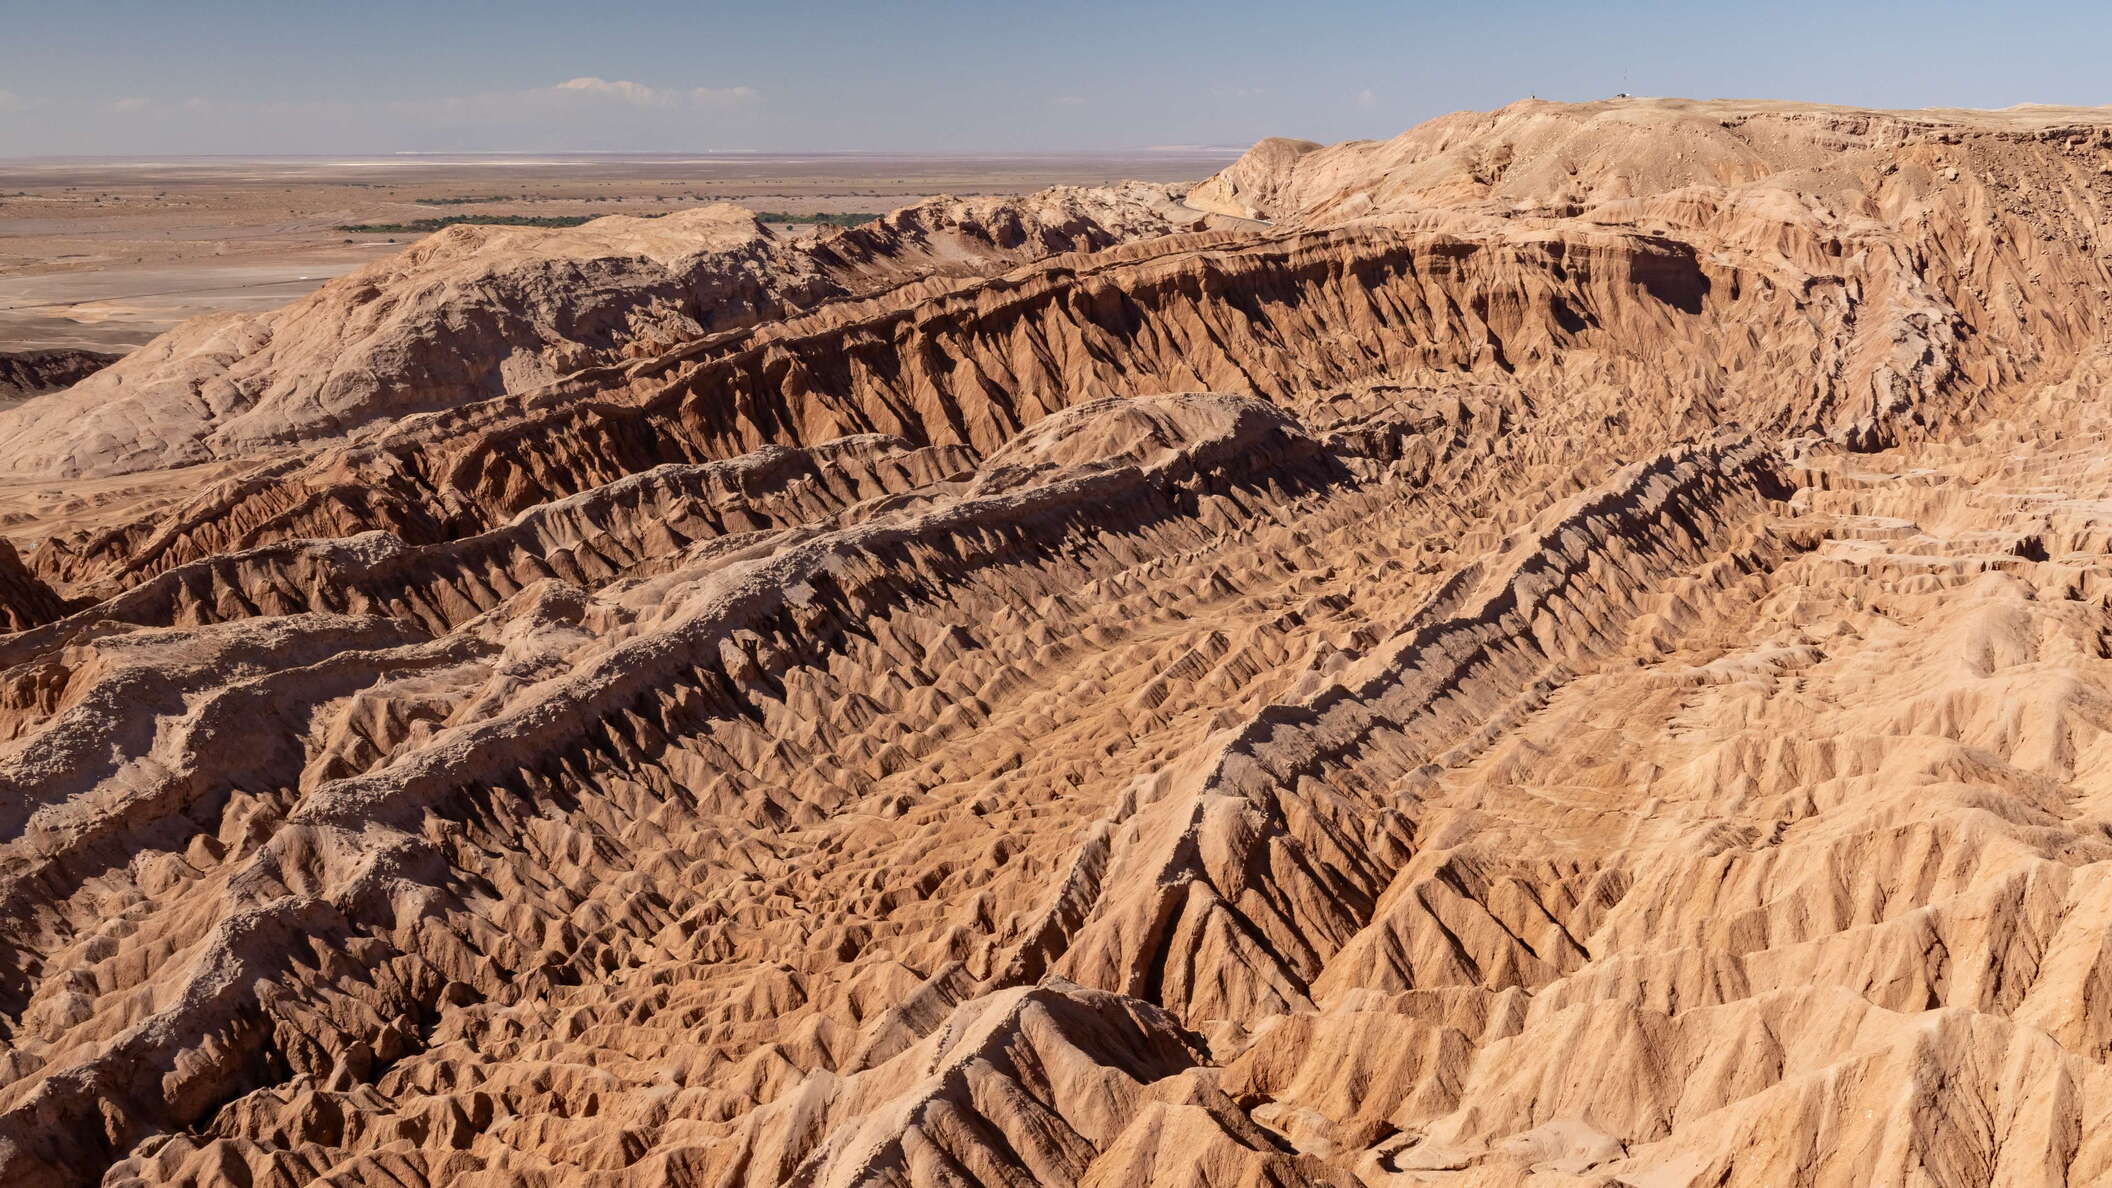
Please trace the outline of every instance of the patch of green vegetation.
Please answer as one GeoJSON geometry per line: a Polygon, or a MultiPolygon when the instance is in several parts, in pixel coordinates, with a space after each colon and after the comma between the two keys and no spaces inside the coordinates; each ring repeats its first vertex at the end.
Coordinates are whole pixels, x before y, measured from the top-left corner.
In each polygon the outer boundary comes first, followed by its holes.
{"type": "MultiPolygon", "coordinates": [[[[333,229],[340,232],[363,234],[426,234],[457,225],[479,225],[554,228],[577,226],[603,216],[592,215],[539,216],[462,214],[432,217],[397,223],[342,224],[333,229]]],[[[762,211],[755,216],[763,222],[785,224],[815,224],[839,227],[851,227],[877,219],[880,215],[869,213],[842,213],[796,214],[786,212],[762,211]]],[[[657,218],[673,212],[638,212],[635,217],[657,218]]]]}
{"type": "MultiPolygon", "coordinates": [[[[467,224],[480,225],[540,227],[550,228],[578,226],[600,216],[451,215],[394,223],[353,224],[337,225],[334,229],[341,232],[373,234],[418,234],[434,232],[451,226],[467,224]]],[[[640,217],[659,217],[654,214],[640,217]]]]}
{"type": "Polygon", "coordinates": [[[450,206],[512,201],[516,199],[513,195],[486,195],[484,196],[461,196],[412,199],[416,204],[431,206],[450,206]]]}
{"type": "Polygon", "coordinates": [[[851,227],[875,220],[881,215],[873,213],[840,213],[798,214],[770,211],[758,211],[755,216],[761,221],[768,223],[797,224],[815,224],[842,227],[851,227]]]}

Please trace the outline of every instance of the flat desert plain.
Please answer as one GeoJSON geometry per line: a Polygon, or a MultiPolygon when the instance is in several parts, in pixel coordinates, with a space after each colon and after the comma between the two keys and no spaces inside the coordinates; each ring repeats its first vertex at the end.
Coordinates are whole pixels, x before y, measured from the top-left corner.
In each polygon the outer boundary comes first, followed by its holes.
{"type": "MultiPolygon", "coordinates": [[[[1119,179],[1178,181],[1205,177],[1237,157],[1237,149],[1171,148],[1091,155],[917,156],[866,153],[677,155],[549,154],[411,155],[371,157],[55,158],[0,160],[0,351],[66,348],[124,352],[186,318],[217,311],[260,312],[288,303],[332,277],[400,250],[418,231],[346,232],[345,227],[402,225],[451,216],[565,218],[661,213],[724,200],[791,216],[885,212],[943,192],[963,196],[1022,194],[1057,185],[1101,185],[1119,179]]],[[[815,224],[779,224],[810,232],[815,224]]]]}

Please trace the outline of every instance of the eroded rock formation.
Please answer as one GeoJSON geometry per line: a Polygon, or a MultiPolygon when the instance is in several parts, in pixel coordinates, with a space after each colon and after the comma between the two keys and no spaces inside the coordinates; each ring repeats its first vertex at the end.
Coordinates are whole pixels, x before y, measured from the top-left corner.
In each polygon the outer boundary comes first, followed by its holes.
{"type": "Polygon", "coordinates": [[[117,354],[73,349],[51,349],[23,351],[0,351],[0,400],[9,400],[70,387],[121,358],[117,354]]]}
{"type": "Polygon", "coordinates": [[[818,243],[781,241],[743,208],[722,204],[655,218],[612,216],[564,230],[468,225],[449,227],[404,252],[335,280],[305,298],[270,314],[197,319],[156,340],[65,396],[0,416],[0,475],[75,477],[123,473],[221,458],[254,456],[342,434],[379,421],[535,387],[584,367],[647,354],[716,331],[748,327],[829,301],[926,276],[944,276],[1064,250],[1093,249],[1203,221],[1164,187],[1135,184],[1103,190],[1056,189],[1022,200],[931,200],[818,243]]]}
{"type": "Polygon", "coordinates": [[[724,210],[530,237],[450,233],[239,332],[269,339],[192,349],[232,323],[182,329],[96,382],[25,404],[8,464],[26,480],[215,460],[210,480],[0,560],[0,1179],[51,1184],[2080,1185],[2112,1178],[2112,818],[2112,459],[2105,450],[2112,118],[2092,110],[1885,113],[1793,105],[1619,101],[1451,116],[1384,143],[1269,142],[1179,206],[1149,187],[926,206],[796,249],[724,210]],[[342,303],[401,310],[374,354],[421,370],[314,373],[293,344],[348,341],[342,303]],[[153,421],[129,384],[223,393],[153,421]]]}

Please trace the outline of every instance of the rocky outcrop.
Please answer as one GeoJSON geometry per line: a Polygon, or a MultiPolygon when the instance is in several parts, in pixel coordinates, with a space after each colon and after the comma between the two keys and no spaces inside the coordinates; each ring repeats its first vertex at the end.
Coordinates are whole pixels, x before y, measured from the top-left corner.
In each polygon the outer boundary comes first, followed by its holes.
{"type": "MultiPolygon", "coordinates": [[[[1465,239],[1378,227],[1267,236],[1176,236],[1089,256],[1065,256],[984,281],[846,303],[748,335],[706,339],[662,358],[576,376],[546,390],[398,423],[359,442],[219,485],[171,515],[47,543],[35,557],[40,573],[85,589],[120,585],[214,552],[380,525],[417,541],[484,530],[538,501],[662,464],[692,465],[761,448],[872,432],[981,451],[992,449],[1045,415],[1096,397],[1237,388],[1287,402],[1331,385],[1454,372],[1530,378],[1550,386],[1621,386],[1649,400],[1632,411],[1666,433],[1703,431],[1716,421],[1709,392],[1731,367],[1780,369],[1815,354],[1832,359],[1804,388],[1779,387],[1748,414],[1773,426],[1810,431],[1840,425],[1841,407],[1867,409],[1850,395],[1891,359],[1892,345],[1793,330],[1741,352],[1715,349],[1714,315],[1737,321],[1784,318],[1801,299],[1771,279],[1717,271],[1678,246],[1629,235],[1465,239]],[[1683,364],[1669,344],[1692,340],[1693,356],[1683,364]]],[[[1836,326],[1854,319],[1845,303],[1809,302],[1806,317],[1836,326]]]]}
{"type": "Polygon", "coordinates": [[[0,630],[19,631],[58,618],[66,602],[25,566],[13,545],[0,540],[0,630]]]}
{"type": "Polygon", "coordinates": [[[1278,137],[1263,139],[1231,166],[1191,189],[1184,201],[1198,209],[1249,220],[1268,220],[1270,210],[1286,205],[1281,190],[1297,173],[1298,159],[1323,147],[1315,142],[1278,137]]]}
{"type": "Polygon", "coordinates": [[[0,351],[0,400],[8,400],[63,389],[83,380],[120,359],[122,355],[73,349],[54,349],[31,351],[0,351]]]}

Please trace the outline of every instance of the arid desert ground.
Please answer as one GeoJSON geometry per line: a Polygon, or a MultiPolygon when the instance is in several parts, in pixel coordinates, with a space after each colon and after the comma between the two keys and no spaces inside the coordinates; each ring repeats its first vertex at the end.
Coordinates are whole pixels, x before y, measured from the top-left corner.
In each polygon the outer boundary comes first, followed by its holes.
{"type": "Polygon", "coordinates": [[[0,177],[5,275],[13,321],[23,345],[137,348],[104,368],[47,358],[0,414],[0,1185],[948,1187],[2078,1188],[2112,1181],[2112,108],[1913,109],[1625,98],[1459,112],[1375,141],[1264,140],[1232,161],[1161,153],[1118,161],[178,163],[0,177]],[[461,210],[607,217],[571,227],[455,225],[426,236],[334,230],[461,210]]]}
{"type": "Polygon", "coordinates": [[[790,215],[882,213],[938,193],[965,195],[1025,193],[1055,184],[1100,184],[1123,179],[1189,181],[1228,164],[1238,151],[1174,148],[1125,154],[921,157],[874,153],[677,155],[517,154],[135,159],[57,158],[0,160],[0,351],[51,348],[129,350],[190,316],[226,310],[262,312],[301,296],[330,278],[393,253],[420,235],[416,232],[344,232],[339,227],[405,225],[445,216],[589,217],[613,213],[650,214],[723,200],[790,215]]]}

